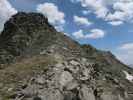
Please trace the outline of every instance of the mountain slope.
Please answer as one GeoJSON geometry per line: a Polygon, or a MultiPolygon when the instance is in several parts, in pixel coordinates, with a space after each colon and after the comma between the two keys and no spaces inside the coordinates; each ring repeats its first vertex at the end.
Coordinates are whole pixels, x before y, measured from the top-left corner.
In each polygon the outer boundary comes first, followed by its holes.
{"type": "Polygon", "coordinates": [[[0,100],[133,100],[133,69],[125,65],[118,61],[114,55],[109,52],[101,51],[89,45],[81,45],[70,38],[66,36],[62,33],[56,31],[53,26],[49,25],[47,18],[40,14],[36,13],[28,13],[20,12],[13,16],[10,20],[5,23],[4,29],[0,36],[0,100]]]}

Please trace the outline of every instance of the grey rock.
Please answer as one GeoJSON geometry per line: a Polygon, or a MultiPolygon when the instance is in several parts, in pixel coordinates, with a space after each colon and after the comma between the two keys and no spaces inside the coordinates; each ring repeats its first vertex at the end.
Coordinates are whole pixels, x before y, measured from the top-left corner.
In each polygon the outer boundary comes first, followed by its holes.
{"type": "Polygon", "coordinates": [[[116,58],[111,52],[98,50],[90,45],[82,45],[73,40],[62,33],[55,30],[54,27],[49,24],[47,18],[41,14],[35,13],[27,13],[21,12],[11,17],[5,24],[4,30],[0,35],[0,94],[0,100],[133,100],[133,81],[128,81],[126,75],[122,72],[125,71],[128,73],[130,77],[133,75],[133,69],[125,65],[118,60],[116,58]]]}
{"type": "Polygon", "coordinates": [[[42,91],[42,93],[40,93],[40,98],[41,96],[42,100],[63,100],[63,95],[59,92],[61,91],[54,89],[56,90],[51,89],[53,90],[42,91]]]}
{"type": "Polygon", "coordinates": [[[71,64],[75,66],[81,65],[80,64],[80,63],[74,60],[71,60],[70,63],[71,64]]]}
{"type": "Polygon", "coordinates": [[[69,83],[72,82],[73,78],[71,74],[72,73],[67,72],[69,71],[66,71],[62,72],[62,73],[60,77],[60,81],[59,81],[61,86],[65,86],[69,83]]]}
{"type": "Polygon", "coordinates": [[[37,79],[36,77],[36,83],[40,84],[44,84],[45,83],[44,78],[40,76],[39,78],[39,75],[37,79]]]}
{"type": "Polygon", "coordinates": [[[101,95],[101,100],[124,100],[124,98],[123,98],[119,95],[114,95],[109,93],[105,93],[101,95]]]}
{"type": "Polygon", "coordinates": [[[94,94],[93,95],[93,90],[92,89],[87,87],[86,85],[82,85],[80,92],[80,96],[81,100],[96,100],[94,94]]]}
{"type": "Polygon", "coordinates": [[[70,81],[72,82],[68,82],[70,83],[66,85],[66,90],[72,90],[78,88],[79,84],[75,81],[70,81]]]}
{"type": "Polygon", "coordinates": [[[23,90],[19,93],[23,94],[28,97],[31,97],[37,94],[39,89],[39,87],[37,85],[33,84],[34,85],[30,85],[25,89],[23,90]]]}

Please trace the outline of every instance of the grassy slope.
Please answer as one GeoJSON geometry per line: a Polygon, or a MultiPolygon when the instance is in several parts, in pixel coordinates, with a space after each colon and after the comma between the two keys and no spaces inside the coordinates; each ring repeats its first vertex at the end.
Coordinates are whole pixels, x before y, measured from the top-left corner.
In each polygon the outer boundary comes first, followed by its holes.
{"type": "Polygon", "coordinates": [[[5,69],[1,69],[0,72],[0,97],[2,96],[6,100],[6,99],[8,100],[8,96],[12,95],[14,91],[14,90],[11,89],[15,88],[13,89],[17,88],[16,89],[18,88],[15,86],[20,86],[18,85],[22,84],[26,82],[26,84],[28,80],[31,80],[29,79],[37,74],[43,73],[47,71],[48,70],[48,66],[53,65],[57,62],[51,57],[49,56],[37,56],[35,57],[23,60],[14,64],[10,64],[12,65],[6,67],[5,69]]]}

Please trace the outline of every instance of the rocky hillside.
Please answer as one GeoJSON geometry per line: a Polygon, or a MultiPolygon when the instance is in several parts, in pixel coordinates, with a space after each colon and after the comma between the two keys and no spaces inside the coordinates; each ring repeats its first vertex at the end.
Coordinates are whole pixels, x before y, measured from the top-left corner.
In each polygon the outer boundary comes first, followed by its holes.
{"type": "Polygon", "coordinates": [[[40,14],[36,13],[28,13],[20,12],[10,18],[6,23],[3,31],[0,36],[0,100],[133,100],[133,69],[123,64],[110,52],[101,51],[89,45],[81,45],[75,41],[61,33],[56,31],[53,26],[49,25],[47,18],[40,14]]]}

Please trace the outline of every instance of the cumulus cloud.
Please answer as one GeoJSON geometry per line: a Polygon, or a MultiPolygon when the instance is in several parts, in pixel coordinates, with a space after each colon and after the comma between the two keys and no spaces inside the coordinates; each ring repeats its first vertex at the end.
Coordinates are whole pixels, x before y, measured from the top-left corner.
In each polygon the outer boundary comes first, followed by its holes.
{"type": "Polygon", "coordinates": [[[91,21],[90,23],[88,19],[84,17],[80,17],[75,15],[73,18],[75,23],[78,25],[83,25],[88,26],[92,24],[91,21]]]}
{"type": "Polygon", "coordinates": [[[116,49],[115,53],[120,60],[129,65],[132,64],[133,64],[133,43],[126,43],[124,44],[123,44],[117,48],[117,51],[116,49]]]}
{"type": "Polygon", "coordinates": [[[87,36],[83,34],[83,30],[80,30],[71,34],[77,39],[83,39],[87,36]]]}
{"type": "Polygon", "coordinates": [[[133,18],[133,0],[73,0],[73,2],[80,2],[82,6],[82,7],[87,8],[87,9],[92,11],[98,18],[101,18],[109,23],[109,24],[113,25],[117,26],[115,25],[120,25],[125,22],[132,22],[133,18]]]}
{"type": "Polygon", "coordinates": [[[88,9],[88,8],[92,8],[90,9],[94,11],[93,12],[98,16],[96,17],[103,18],[104,18],[108,12],[108,10],[105,6],[104,2],[101,0],[79,0],[76,2],[80,1],[82,6],[88,9]]]}
{"type": "Polygon", "coordinates": [[[72,35],[77,39],[96,39],[103,38],[105,36],[105,32],[103,30],[99,29],[92,29],[91,31],[90,29],[90,34],[85,34],[84,35],[83,30],[79,30],[79,31],[73,33],[72,35]]]}
{"type": "Polygon", "coordinates": [[[63,12],[59,11],[58,7],[53,3],[43,3],[45,4],[40,4],[37,6],[37,10],[38,12],[43,14],[47,17],[48,17],[49,22],[54,25],[55,25],[55,29],[56,28],[59,30],[63,30],[63,26],[65,23],[65,14],[63,12]]]}
{"type": "Polygon", "coordinates": [[[89,32],[92,33],[88,35],[88,38],[96,39],[99,38],[103,38],[105,36],[105,32],[103,30],[99,29],[93,29],[89,32]]]}
{"type": "Polygon", "coordinates": [[[17,10],[11,6],[11,4],[6,0],[0,0],[0,31],[2,31],[4,24],[11,16],[17,13],[17,10]]]}

